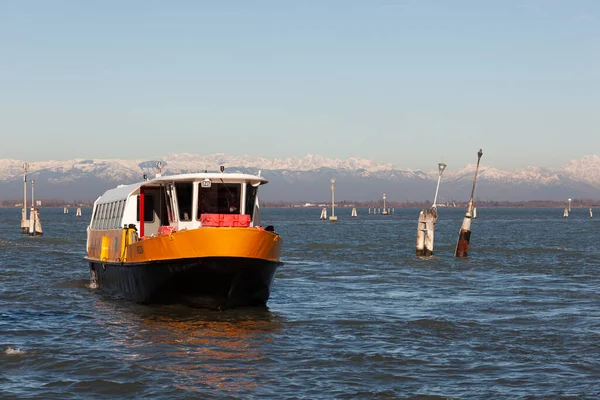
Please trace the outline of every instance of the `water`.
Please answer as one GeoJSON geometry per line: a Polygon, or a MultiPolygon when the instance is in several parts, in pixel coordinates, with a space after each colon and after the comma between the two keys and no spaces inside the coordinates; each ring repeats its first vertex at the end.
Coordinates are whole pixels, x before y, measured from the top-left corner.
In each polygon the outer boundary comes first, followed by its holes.
{"type": "Polygon", "coordinates": [[[91,209],[84,209],[82,219],[58,209],[41,209],[44,237],[31,238],[19,234],[20,209],[0,209],[0,399],[158,398],[173,399],[237,398],[312,399],[458,398],[600,398],[600,219],[589,219],[588,209],[575,209],[567,220],[560,209],[478,209],[478,218],[473,224],[469,259],[454,259],[453,253],[464,209],[441,209],[436,229],[435,258],[421,259],[414,257],[418,209],[396,209],[396,215],[370,216],[360,208],[358,218],[350,218],[351,209],[338,209],[339,224],[319,221],[320,208],[306,209],[263,209],[263,218],[284,237],[283,266],[276,276],[268,309],[239,309],[222,312],[200,310],[179,306],[141,306],[90,288],[85,256],[85,229],[91,209]]]}

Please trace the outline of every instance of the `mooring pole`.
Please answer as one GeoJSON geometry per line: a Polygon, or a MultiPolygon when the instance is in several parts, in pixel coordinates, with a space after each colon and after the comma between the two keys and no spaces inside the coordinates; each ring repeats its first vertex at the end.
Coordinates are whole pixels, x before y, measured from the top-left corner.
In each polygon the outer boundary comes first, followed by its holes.
{"type": "Polygon", "coordinates": [[[420,211],[418,222],[416,248],[416,256],[429,256],[433,255],[434,235],[434,229],[437,218],[437,208],[436,203],[442,174],[447,165],[443,163],[438,163],[438,172],[439,174],[433,204],[431,209],[424,209],[420,211]]]}
{"type": "Polygon", "coordinates": [[[35,221],[36,223],[36,217],[34,204],[34,180],[31,180],[31,205],[29,223],[29,228],[28,232],[30,236],[35,236],[36,234],[36,226],[35,221]]]}
{"type": "Polygon", "coordinates": [[[473,213],[474,201],[473,199],[474,195],[480,160],[483,154],[481,148],[478,153],[477,152],[478,157],[474,179],[471,195],[470,199],[467,205],[466,212],[459,234],[458,240],[455,252],[455,257],[466,257],[468,254],[468,250],[470,239],[471,232],[470,229],[473,213]]]}
{"type": "Polygon", "coordinates": [[[416,246],[416,256],[433,256],[434,232],[434,227],[437,220],[437,210],[433,208],[431,209],[425,209],[421,210],[418,220],[418,224],[416,246]]]}

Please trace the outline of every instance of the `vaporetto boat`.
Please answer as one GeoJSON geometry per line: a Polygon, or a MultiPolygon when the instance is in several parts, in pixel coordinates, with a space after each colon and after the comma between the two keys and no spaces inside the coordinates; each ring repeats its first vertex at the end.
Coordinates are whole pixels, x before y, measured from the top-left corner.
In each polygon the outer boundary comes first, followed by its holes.
{"type": "Polygon", "coordinates": [[[259,175],[217,172],[159,176],[136,184],[122,185],[107,191],[95,201],[90,224],[87,229],[87,250],[92,286],[121,293],[124,297],[142,303],[184,303],[192,306],[222,309],[241,306],[266,306],[276,270],[281,265],[280,254],[283,241],[271,226],[262,227],[257,189],[268,181],[259,175]]]}

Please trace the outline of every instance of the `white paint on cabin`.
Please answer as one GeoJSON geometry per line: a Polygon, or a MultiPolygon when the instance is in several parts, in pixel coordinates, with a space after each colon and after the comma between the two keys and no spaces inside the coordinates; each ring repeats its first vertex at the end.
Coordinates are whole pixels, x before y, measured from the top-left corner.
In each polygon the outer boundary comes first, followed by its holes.
{"type": "Polygon", "coordinates": [[[234,214],[252,214],[251,226],[260,226],[260,207],[257,191],[258,186],[269,182],[265,179],[256,175],[227,173],[196,173],[167,176],[159,176],[151,180],[128,185],[120,185],[116,188],[108,190],[94,202],[91,221],[88,227],[88,233],[93,230],[117,230],[134,223],[139,233],[141,228],[138,218],[138,198],[143,187],[145,198],[145,213],[151,214],[151,219],[144,221],[144,235],[148,236],[157,233],[159,226],[170,226],[177,230],[200,228],[199,199],[203,194],[207,195],[202,206],[212,210],[207,213],[223,213],[213,211],[222,209],[222,204],[211,202],[214,197],[221,202],[219,189],[226,188],[227,206],[232,206],[225,213],[234,214]],[[251,210],[246,210],[246,204],[250,191],[255,192],[255,200],[251,210]],[[190,199],[182,192],[178,197],[177,188],[181,191],[190,189],[190,199]],[[210,181],[210,187],[203,187],[201,182],[210,181]],[[192,200],[186,204],[179,204],[181,200],[192,200]],[[241,185],[236,187],[230,185],[241,185]]]}

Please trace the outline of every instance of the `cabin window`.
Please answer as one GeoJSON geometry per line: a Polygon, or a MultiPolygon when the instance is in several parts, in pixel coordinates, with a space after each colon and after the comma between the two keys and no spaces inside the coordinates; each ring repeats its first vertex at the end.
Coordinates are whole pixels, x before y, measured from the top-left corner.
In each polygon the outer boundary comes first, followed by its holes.
{"type": "Polygon", "coordinates": [[[246,184],[246,196],[245,213],[249,215],[250,215],[251,219],[253,218],[254,209],[258,188],[259,187],[255,187],[250,184],[246,184]]]}
{"type": "MultiPolygon", "coordinates": [[[[154,222],[154,196],[146,193],[144,196],[144,222],[154,222]]],[[[136,220],[140,222],[140,197],[138,194],[137,199],[137,205],[136,220]]]]}
{"type": "Polygon", "coordinates": [[[117,224],[117,220],[118,206],[118,201],[116,201],[112,203],[111,218],[111,222],[110,224],[112,229],[114,229],[118,228],[117,224]]]}
{"type": "Polygon", "coordinates": [[[234,183],[213,183],[210,188],[205,188],[199,187],[198,194],[198,214],[199,218],[203,214],[240,214],[241,198],[241,184],[237,183],[233,184],[234,183]]]}
{"type": "Polygon", "coordinates": [[[104,206],[103,204],[99,204],[98,207],[99,207],[98,214],[97,228],[100,229],[101,229],[103,218],[103,214],[104,206]]]}
{"type": "Polygon", "coordinates": [[[110,203],[106,203],[108,204],[105,204],[105,208],[104,225],[104,229],[109,229],[110,227],[110,203]]]}
{"type": "Polygon", "coordinates": [[[112,202],[108,204],[107,217],[107,223],[106,225],[108,229],[111,229],[112,227],[112,221],[114,210],[114,202],[112,202]]]}
{"type": "Polygon", "coordinates": [[[117,217],[119,225],[123,219],[124,209],[125,204],[125,200],[120,200],[119,203],[119,211],[117,217]]]}
{"type": "Polygon", "coordinates": [[[99,229],[103,229],[104,227],[105,218],[106,208],[106,203],[105,205],[104,203],[100,205],[100,212],[99,225],[99,229]]]}
{"type": "Polygon", "coordinates": [[[175,183],[176,194],[179,212],[179,217],[181,221],[191,221],[192,217],[193,190],[193,182],[181,182],[179,183],[175,183]]]}
{"type": "Polygon", "coordinates": [[[98,216],[98,207],[100,207],[96,204],[93,211],[92,224],[92,228],[96,228],[98,216]]]}
{"type": "Polygon", "coordinates": [[[91,226],[94,230],[96,228],[97,220],[98,206],[97,204],[95,205],[94,206],[92,220],[91,226]]]}
{"type": "Polygon", "coordinates": [[[165,195],[165,204],[167,217],[169,222],[173,222],[174,220],[172,205],[172,189],[171,185],[170,185],[166,187],[164,191],[165,195]]]}

